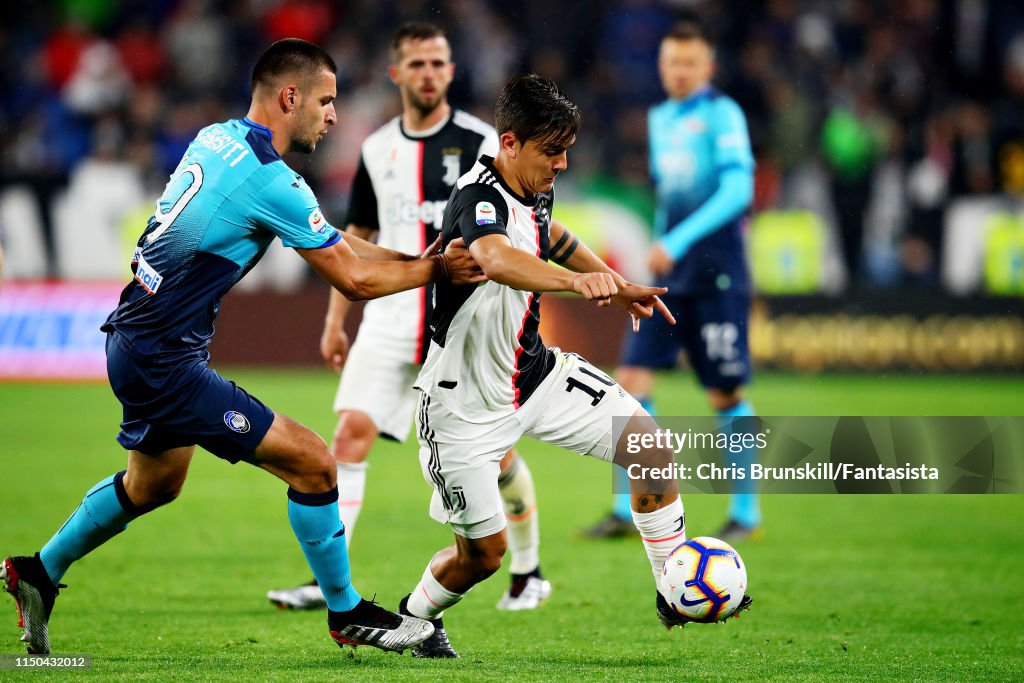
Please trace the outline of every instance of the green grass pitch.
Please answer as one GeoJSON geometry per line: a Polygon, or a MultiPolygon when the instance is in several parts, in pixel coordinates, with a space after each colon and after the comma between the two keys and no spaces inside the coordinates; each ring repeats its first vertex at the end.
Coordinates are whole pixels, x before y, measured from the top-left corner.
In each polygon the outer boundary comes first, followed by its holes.
{"type": "MultiPolygon", "coordinates": [[[[105,680],[569,680],[662,681],[685,680],[1015,680],[1024,668],[1024,499],[1020,496],[765,496],[766,535],[760,542],[737,545],[748,566],[754,609],[738,621],[665,632],[654,617],[652,576],[638,540],[600,542],[581,540],[576,532],[607,510],[611,478],[605,465],[532,442],[520,447],[535,474],[540,504],[543,569],[555,588],[551,601],[535,612],[508,614],[493,609],[507,582],[506,570],[472,591],[445,619],[461,661],[421,661],[368,649],[340,651],[327,637],[324,613],[278,612],[267,603],[264,591],[306,581],[310,574],[287,524],[284,485],[254,467],[227,464],[199,451],[179,501],[136,522],[123,534],[72,567],[50,624],[54,653],[92,655],[91,672],[36,672],[41,679],[84,675],[105,680]]],[[[74,508],[87,488],[125,464],[115,437],[120,408],[104,385],[14,385],[0,385],[0,554],[36,551],[74,508]]],[[[1020,378],[762,375],[748,392],[758,410],[765,415],[1000,415],[1020,412],[1024,383],[1020,378]]],[[[413,445],[379,444],[371,459],[366,504],[353,537],[352,557],[356,587],[391,607],[414,585],[431,553],[451,541],[450,531],[426,517],[430,490],[421,477],[413,445]]],[[[246,371],[224,372],[274,407],[328,436],[334,421],[329,409],[336,382],[327,371],[246,371]]],[[[663,378],[657,395],[664,414],[706,414],[703,398],[688,374],[663,378]]],[[[692,494],[685,499],[690,535],[710,534],[724,520],[725,497],[692,494]]],[[[0,595],[0,653],[22,653],[13,600],[0,595]]],[[[0,679],[25,678],[18,672],[0,671],[0,679]]]]}

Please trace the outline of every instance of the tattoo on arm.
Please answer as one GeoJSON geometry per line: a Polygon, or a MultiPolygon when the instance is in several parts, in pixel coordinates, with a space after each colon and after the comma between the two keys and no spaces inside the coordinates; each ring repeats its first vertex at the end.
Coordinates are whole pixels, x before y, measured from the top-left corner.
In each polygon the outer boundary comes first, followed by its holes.
{"type": "Polygon", "coordinates": [[[569,231],[565,230],[560,238],[550,250],[550,260],[560,265],[564,264],[572,255],[580,244],[580,240],[569,231]]]}

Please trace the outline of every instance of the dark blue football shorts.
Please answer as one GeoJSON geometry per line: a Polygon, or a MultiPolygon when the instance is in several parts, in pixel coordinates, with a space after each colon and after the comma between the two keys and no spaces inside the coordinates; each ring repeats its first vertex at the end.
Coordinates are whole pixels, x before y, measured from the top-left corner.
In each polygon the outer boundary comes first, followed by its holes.
{"type": "Polygon", "coordinates": [[[676,318],[677,324],[673,327],[658,313],[651,319],[641,321],[639,333],[634,334],[631,327],[628,331],[621,366],[645,368],[653,370],[670,369],[677,367],[679,351],[684,350],[703,388],[729,390],[747,384],[750,378],[750,362],[748,340],[748,325],[750,305],[750,295],[731,293],[716,293],[700,296],[661,296],[663,301],[676,318]]]}
{"type": "Polygon", "coordinates": [[[109,333],[106,342],[107,371],[111,388],[123,407],[123,419],[117,441],[126,449],[155,454],[174,448],[198,445],[222,459],[235,463],[251,455],[272,425],[274,413],[261,402],[233,382],[227,380],[208,367],[205,359],[198,358],[178,364],[150,364],[133,354],[127,341],[116,333],[109,333]]]}

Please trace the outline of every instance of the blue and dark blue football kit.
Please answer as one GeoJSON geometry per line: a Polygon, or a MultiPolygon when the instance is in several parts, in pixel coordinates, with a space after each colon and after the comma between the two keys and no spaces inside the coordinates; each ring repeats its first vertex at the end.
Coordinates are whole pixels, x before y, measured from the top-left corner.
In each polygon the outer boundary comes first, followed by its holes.
{"type": "Polygon", "coordinates": [[[150,453],[196,444],[233,463],[253,452],[271,426],[274,413],[255,398],[208,367],[208,348],[223,295],[257,263],[276,236],[285,246],[305,249],[330,247],[342,237],[325,219],[306,181],[286,165],[271,144],[270,130],[245,118],[209,126],[199,132],[170,179],[136,248],[132,265],[134,279],[122,292],[119,305],[105,323],[108,373],[111,387],[124,408],[119,443],[125,448],[150,453]]]}
{"type": "MultiPolygon", "coordinates": [[[[755,165],[744,115],[736,102],[712,87],[705,87],[683,100],[668,100],[651,109],[648,116],[650,172],[656,187],[657,203],[655,233],[658,243],[675,262],[670,273],[655,283],[670,289],[663,300],[679,322],[673,327],[658,315],[643,324],[637,334],[628,334],[622,365],[654,370],[676,368],[680,349],[684,349],[703,388],[730,391],[750,382],[748,327],[750,304],[750,279],[746,263],[742,231],[753,196],[753,173],[755,165]]],[[[735,481],[730,502],[730,519],[752,529],[761,523],[753,480],[735,481]]],[[[744,400],[719,414],[722,430],[731,430],[734,419],[755,414],[751,405],[744,400]]],[[[747,469],[757,456],[751,449],[727,456],[729,464],[747,469]]],[[[618,495],[613,514],[628,520],[628,496],[618,495]]],[[[639,397],[647,412],[655,412],[649,397],[639,397]]]]}
{"type": "Polygon", "coordinates": [[[649,110],[650,171],[657,193],[656,239],[675,261],[672,271],[655,283],[670,288],[664,301],[680,322],[675,328],[657,316],[643,325],[637,335],[629,334],[623,360],[625,366],[659,369],[675,368],[680,347],[685,350],[704,388],[732,389],[748,382],[750,369],[747,333],[750,299],[750,281],[745,259],[742,228],[752,198],[754,162],[745,119],[736,102],[710,86],[682,100],[668,100],[649,110]]]}

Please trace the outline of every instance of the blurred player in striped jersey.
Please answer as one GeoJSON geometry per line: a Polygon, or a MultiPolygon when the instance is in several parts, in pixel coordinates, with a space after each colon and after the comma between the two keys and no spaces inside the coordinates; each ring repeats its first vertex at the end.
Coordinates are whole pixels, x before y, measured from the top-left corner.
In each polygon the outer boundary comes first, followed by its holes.
{"type": "MultiPolygon", "coordinates": [[[[445,205],[458,178],[484,154],[495,156],[498,144],[493,127],[447,103],[447,93],[455,68],[444,32],[432,23],[410,22],[400,27],[392,42],[389,75],[401,93],[403,112],[364,140],[358,171],[353,183],[346,232],[368,240],[376,233],[378,245],[399,251],[422,252],[439,236],[445,205]]],[[[404,443],[410,431],[418,394],[412,387],[429,347],[434,288],[429,285],[367,304],[357,338],[351,349],[343,326],[351,304],[341,293],[333,290],[321,342],[322,357],[337,372],[343,371],[334,406],[339,418],[331,446],[338,463],[339,515],[345,526],[348,544],[363,504],[369,453],[377,436],[404,443]]],[[[499,609],[518,610],[535,608],[550,595],[551,586],[540,573],[538,518],[533,480],[525,461],[511,448],[501,460],[500,487],[509,524],[511,585],[497,605],[499,609]]],[[[315,581],[297,587],[267,592],[270,601],[281,608],[312,609],[325,607],[324,597],[315,581]]]]}

